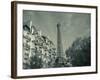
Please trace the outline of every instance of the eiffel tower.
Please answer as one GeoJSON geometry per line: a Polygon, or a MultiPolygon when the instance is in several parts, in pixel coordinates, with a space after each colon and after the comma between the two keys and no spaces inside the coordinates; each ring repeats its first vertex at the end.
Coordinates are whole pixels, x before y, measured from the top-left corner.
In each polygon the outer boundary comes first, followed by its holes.
{"type": "Polygon", "coordinates": [[[58,67],[62,67],[66,66],[66,58],[65,57],[67,56],[64,55],[62,43],[61,33],[60,29],[61,31],[60,27],[61,29],[61,24],[59,22],[57,25],[57,59],[55,61],[56,65],[54,66],[58,67]]]}
{"type": "Polygon", "coordinates": [[[57,25],[57,55],[58,57],[62,57],[63,55],[63,50],[62,41],[61,38],[62,40],[61,35],[61,30],[60,32],[61,24],[59,22],[57,25]]]}

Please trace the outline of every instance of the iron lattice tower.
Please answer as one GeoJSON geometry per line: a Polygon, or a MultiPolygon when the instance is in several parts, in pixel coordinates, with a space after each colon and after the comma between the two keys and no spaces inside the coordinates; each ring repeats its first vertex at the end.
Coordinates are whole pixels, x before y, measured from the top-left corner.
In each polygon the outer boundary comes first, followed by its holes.
{"type": "Polygon", "coordinates": [[[57,25],[57,58],[55,62],[56,66],[55,64],[55,67],[62,67],[66,66],[66,60],[65,56],[63,52],[62,40],[61,35],[61,31],[60,27],[61,29],[61,24],[59,22],[57,25]]]}
{"type": "Polygon", "coordinates": [[[60,27],[61,29],[61,24],[59,22],[57,25],[57,56],[59,57],[63,57],[63,48],[62,43],[61,32],[60,27]]]}

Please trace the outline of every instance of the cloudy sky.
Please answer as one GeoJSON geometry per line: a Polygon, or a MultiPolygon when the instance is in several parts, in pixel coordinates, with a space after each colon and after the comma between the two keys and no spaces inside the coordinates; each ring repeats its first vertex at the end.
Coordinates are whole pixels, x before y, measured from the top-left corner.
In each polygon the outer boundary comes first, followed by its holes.
{"type": "Polygon", "coordinates": [[[30,20],[31,20],[33,24],[37,29],[42,31],[42,34],[48,36],[50,40],[52,40],[55,45],[56,48],[57,44],[57,23],[60,23],[61,25],[61,32],[62,42],[64,53],[67,48],[68,50],[68,46],[69,48],[75,39],[76,41],[76,38],[81,37],[86,37],[90,35],[90,25],[91,27],[90,23],[91,25],[90,21],[91,15],[86,13],[73,13],[65,12],[67,13],[59,12],[49,12],[49,11],[47,12],[39,11],[23,10],[23,24],[28,24],[30,20]]]}

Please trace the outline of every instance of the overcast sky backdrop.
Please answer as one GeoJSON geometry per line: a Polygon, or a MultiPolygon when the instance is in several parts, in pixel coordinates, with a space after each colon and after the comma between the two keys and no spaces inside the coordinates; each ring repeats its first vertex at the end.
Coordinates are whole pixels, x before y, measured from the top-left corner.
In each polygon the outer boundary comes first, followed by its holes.
{"type": "Polygon", "coordinates": [[[55,45],[56,48],[57,44],[57,23],[61,23],[61,30],[62,42],[64,53],[67,48],[68,50],[68,46],[69,48],[75,39],[76,41],[76,38],[81,37],[88,37],[90,34],[90,28],[91,24],[90,26],[91,22],[90,24],[91,18],[90,20],[91,16],[92,15],[85,13],[73,13],[65,12],[67,13],[59,12],[51,12],[35,11],[27,10],[23,10],[23,24],[28,24],[29,21],[32,20],[33,24],[37,29],[42,31],[42,34],[48,36],[50,40],[52,40],[55,45]]]}

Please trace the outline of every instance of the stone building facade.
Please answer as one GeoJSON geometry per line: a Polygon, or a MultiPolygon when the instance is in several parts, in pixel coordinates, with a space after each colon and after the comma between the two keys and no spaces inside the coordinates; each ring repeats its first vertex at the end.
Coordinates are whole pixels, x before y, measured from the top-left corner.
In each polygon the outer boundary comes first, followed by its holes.
{"type": "Polygon", "coordinates": [[[31,25],[32,26],[24,25],[23,28],[23,67],[24,69],[37,68],[46,68],[53,67],[54,62],[57,56],[56,51],[55,45],[54,44],[47,36],[43,35],[42,34],[40,30],[37,30],[35,26],[31,25]],[[40,65],[41,62],[41,66],[38,67],[37,64],[40,65]],[[40,59],[40,63],[37,61],[38,59],[39,61],[40,59]],[[37,60],[36,59],[34,57],[36,56],[37,60]],[[30,58],[32,58],[33,56],[33,59],[30,58]],[[36,66],[37,67],[33,67],[35,66],[36,66]]]}

